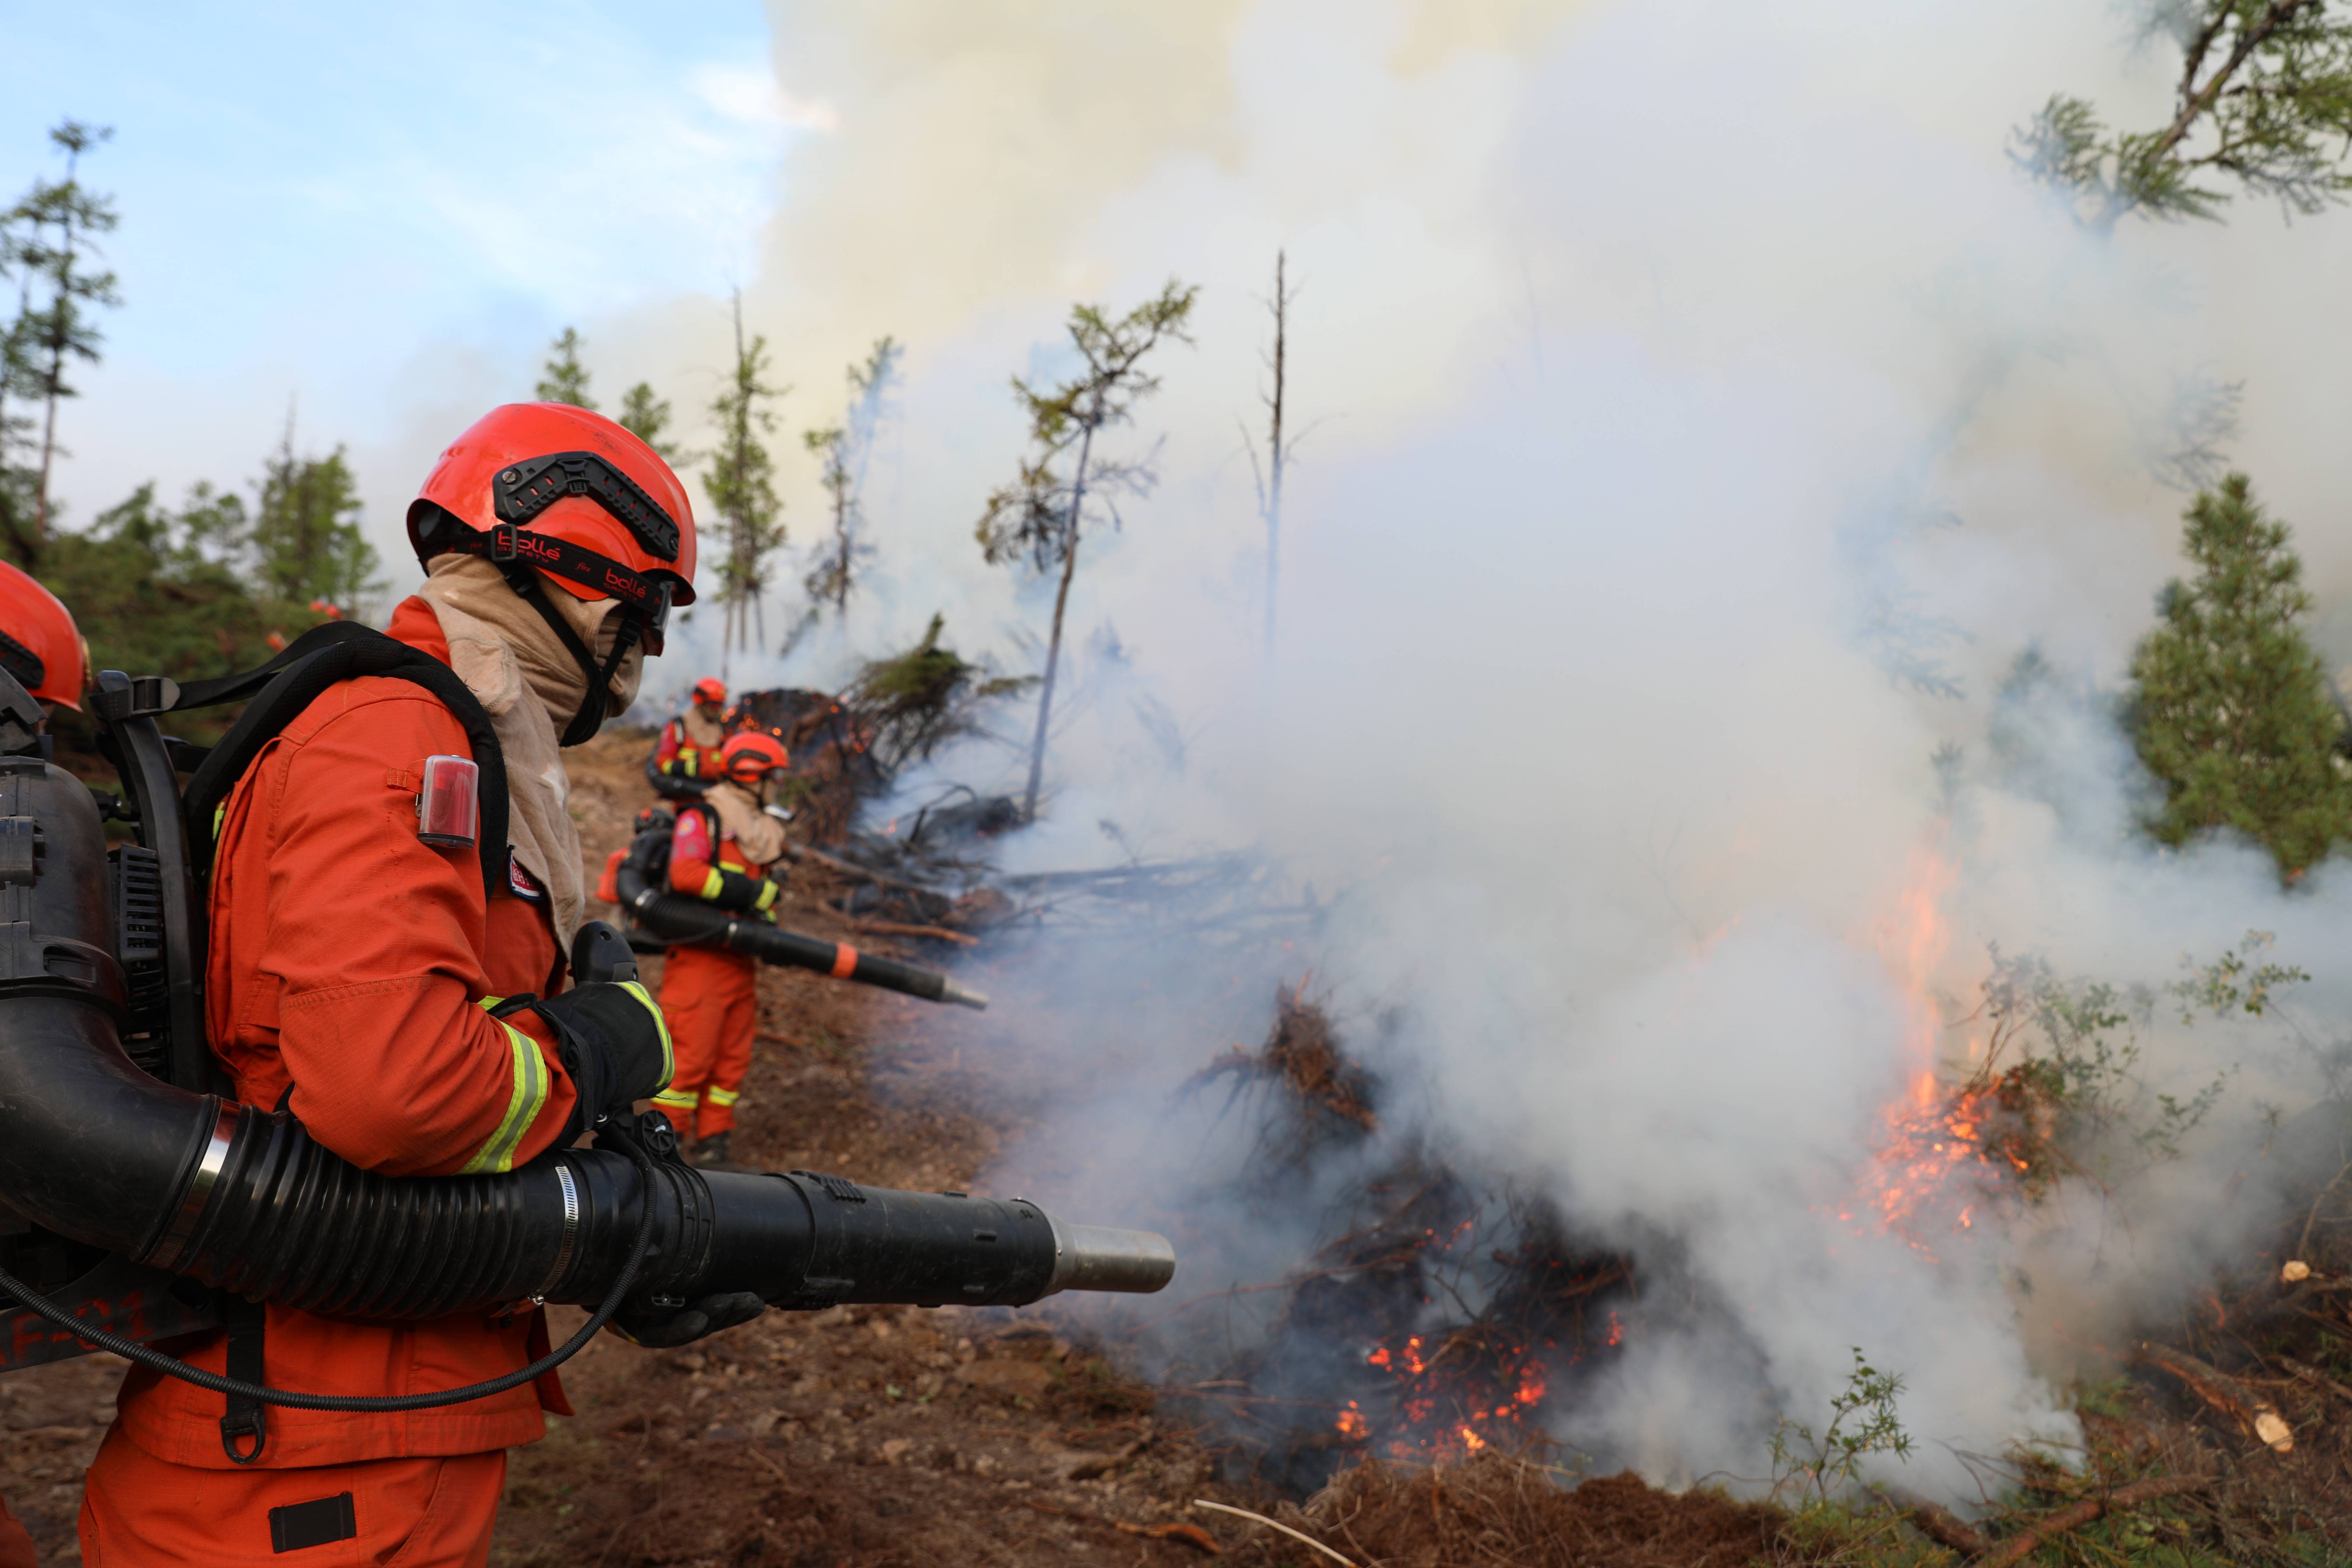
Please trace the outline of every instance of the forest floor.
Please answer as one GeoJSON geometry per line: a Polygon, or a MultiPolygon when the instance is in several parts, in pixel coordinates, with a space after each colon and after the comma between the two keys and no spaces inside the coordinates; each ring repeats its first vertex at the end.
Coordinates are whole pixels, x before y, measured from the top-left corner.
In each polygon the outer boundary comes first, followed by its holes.
{"type": "MultiPolygon", "coordinates": [[[[680,1351],[651,1352],[600,1336],[563,1371],[576,1416],[551,1418],[546,1440],[515,1452],[490,1562],[503,1568],[926,1568],[936,1563],[1166,1565],[1219,1556],[1247,1568],[1512,1563],[1535,1568],[1727,1568],[1744,1563],[1956,1564],[1977,1557],[1932,1543],[1898,1510],[1806,1519],[1705,1490],[1670,1495],[1625,1474],[1564,1489],[1541,1456],[1487,1455],[1454,1470],[1362,1466],[1307,1505],[1223,1483],[1221,1458],[1163,1406],[1160,1392],[1102,1356],[1050,1303],[1019,1311],[856,1308],[766,1317],[680,1351]],[[1269,1513],[1338,1551],[1312,1547],[1195,1500],[1269,1513]]],[[[819,1169],[883,1186],[931,1190],[972,1187],[1041,1108],[1045,1086],[1024,1073],[1023,997],[977,1015],[786,970],[761,973],[758,1039],[733,1155],[763,1169],[819,1169]]],[[[2090,1468],[2117,1480],[2163,1468],[2213,1471],[2218,1489],[2080,1531],[2033,1561],[2118,1563],[2342,1562],[2352,1526],[2352,1388],[2275,1390],[2305,1442],[2283,1460],[2146,1379],[2105,1390],[2090,1468]],[[2263,1527],[2245,1534],[2216,1525],[2223,1512],[2263,1527]]],[[[95,1355],[0,1379],[0,1493],[33,1531],[46,1564],[74,1563],[80,1475],[107,1426],[122,1363],[95,1355]]],[[[575,806],[592,878],[651,796],[638,771],[647,739],[619,732],[572,753],[575,806]]],[[[842,887],[815,868],[794,872],[780,918],[793,928],[889,952],[827,907],[842,887]]],[[[2076,1483],[2061,1476],[2016,1514],[2060,1506],[2076,1483]]],[[[992,990],[985,948],[957,970],[966,982],[992,990]]],[[[2330,1373],[2352,1378],[2350,1342],[2331,1343],[2330,1373]]],[[[565,1307],[551,1326],[560,1341],[582,1318],[565,1307]]]]}

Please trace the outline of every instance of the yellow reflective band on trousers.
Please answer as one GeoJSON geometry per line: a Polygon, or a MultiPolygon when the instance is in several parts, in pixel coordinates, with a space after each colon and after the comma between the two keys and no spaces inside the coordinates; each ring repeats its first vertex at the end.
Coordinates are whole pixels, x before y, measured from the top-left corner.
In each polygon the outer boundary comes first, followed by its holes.
{"type": "Polygon", "coordinates": [[[705,1091],[710,1102],[718,1107],[731,1107],[740,1099],[740,1091],[723,1089],[714,1085],[708,1088],[705,1091]]]}
{"type": "MultiPolygon", "coordinates": [[[[488,1140],[460,1169],[462,1174],[506,1173],[513,1169],[516,1153],[524,1136],[548,1101],[551,1089],[549,1070],[536,1043],[528,1036],[499,1020],[509,1048],[513,1083],[505,1114],[488,1140]]],[[[504,998],[485,996],[479,1005],[487,1010],[499,1005],[504,998]]]]}

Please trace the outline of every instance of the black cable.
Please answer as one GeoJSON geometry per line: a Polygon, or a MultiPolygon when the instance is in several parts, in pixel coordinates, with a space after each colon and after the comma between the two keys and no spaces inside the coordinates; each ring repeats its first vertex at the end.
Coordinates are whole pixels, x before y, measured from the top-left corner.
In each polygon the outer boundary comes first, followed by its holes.
{"type": "Polygon", "coordinates": [[[276,1389],[247,1384],[195,1368],[173,1357],[93,1325],[37,1295],[4,1270],[0,1270],[0,1286],[27,1309],[80,1340],[150,1369],[215,1393],[290,1408],[350,1413],[392,1413],[447,1406],[492,1396],[535,1380],[575,1355],[615,1314],[651,1247],[656,1216],[653,1200],[654,1163],[632,1135],[610,1124],[599,1131],[618,1142],[640,1170],[643,1213],[632,1248],[616,1280],[593,1315],[570,1340],[525,1367],[491,1380],[450,1390],[394,1396],[334,1396],[276,1389]]]}

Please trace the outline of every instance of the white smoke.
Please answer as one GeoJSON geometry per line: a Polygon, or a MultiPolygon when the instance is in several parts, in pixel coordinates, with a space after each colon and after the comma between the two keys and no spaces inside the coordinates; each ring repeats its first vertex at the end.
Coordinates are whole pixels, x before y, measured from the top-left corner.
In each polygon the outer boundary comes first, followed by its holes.
{"type": "MultiPolygon", "coordinates": [[[[1945,1498],[1973,1492],[1965,1458],[2074,1432],[2063,1391],[2116,1332],[2227,1254],[2222,1191],[2264,1104],[2307,1104],[2315,1082],[2274,1031],[2148,1025],[2145,1074],[2176,1093],[2231,1072],[2208,1142],[2185,1166],[1917,1247],[1851,1217],[1895,1103],[1968,1033],[1920,1022],[1972,1005],[1994,942],[2069,973],[2152,983],[2260,928],[2321,978],[2315,1016],[2341,994],[2342,874],[2325,868],[2292,895],[2242,847],[2159,856],[2133,834],[2134,766],[2101,704],[2013,715],[2007,755],[1986,739],[2000,674],[2031,643],[2076,682],[2112,690],[2171,561],[2180,500],[2149,477],[2175,384],[2210,371],[2248,380],[2246,458],[2303,535],[2323,591],[2352,563],[2315,531],[2333,459],[2263,427],[2325,374],[2274,314],[2229,300],[2247,279],[2317,279],[2343,228],[2243,209],[2230,230],[2085,235],[2006,162],[2004,134],[2056,86],[2097,91],[2124,116],[2159,101],[2163,61],[2120,79],[2126,31],[2096,8],[1726,4],[1516,10],[1493,37],[1470,38],[1411,5],[1265,5],[1202,21],[1223,51],[1180,50],[1155,157],[1123,144],[1070,173],[1017,281],[975,284],[961,316],[902,278],[858,279],[786,216],[777,265],[882,314],[828,335],[895,328],[893,304],[945,321],[913,342],[904,495],[877,530],[901,574],[869,629],[871,649],[944,607],[969,648],[1039,622],[1042,596],[978,567],[969,523],[1019,442],[1003,370],[1055,371],[1056,296],[1130,301],[1168,273],[1208,282],[1197,353],[1170,350],[1148,425],[1169,434],[1160,496],[1087,546],[1072,637],[1115,626],[1127,671],[1056,743],[1053,821],[1007,852],[1028,867],[1117,857],[1097,820],[1159,853],[1255,845],[1330,901],[1316,950],[1242,954],[1199,973],[1079,943],[1007,981],[1034,1008],[999,1047],[1061,1070],[1062,1100],[996,1179],[1118,1223],[1233,1170],[1247,1140],[1173,1090],[1219,1047],[1262,1033],[1271,975],[1314,967],[1392,1086],[1396,1122],[1547,1193],[1597,1239],[1668,1247],[1671,1277],[1724,1310],[1639,1333],[1606,1384],[1554,1415],[1563,1437],[1666,1479],[1759,1475],[1775,1415],[1822,1424],[1859,1347],[1908,1381],[1900,1413],[1922,1450],[1885,1477],[1945,1498]],[[1250,483],[1230,421],[1250,408],[1261,268],[1279,239],[1309,285],[1295,317],[1293,419],[1332,414],[1293,477],[1279,658],[1260,664],[1250,483]],[[1951,867],[1931,973],[1906,975],[1889,933],[1929,851],[1951,867]],[[1187,736],[1180,773],[1133,719],[1131,697],[1151,696],[1187,736]]],[[[816,186],[828,199],[889,167],[952,180],[963,155],[924,164],[894,124],[888,158],[860,165],[861,114],[891,105],[923,121],[923,82],[966,79],[978,43],[872,37],[839,16],[801,24],[877,95],[793,79],[842,113],[816,186]]],[[[1297,1194],[1288,1235],[1247,1205],[1191,1216],[1178,1297],[1283,1274],[1310,1240],[1321,1191],[1297,1194]]],[[[1017,758],[974,751],[949,764],[974,784],[1014,782],[1017,758]]],[[[1068,63],[1025,25],[1007,25],[999,53],[1068,63]]],[[[963,127],[974,147],[1006,131],[1006,112],[963,127]]]]}

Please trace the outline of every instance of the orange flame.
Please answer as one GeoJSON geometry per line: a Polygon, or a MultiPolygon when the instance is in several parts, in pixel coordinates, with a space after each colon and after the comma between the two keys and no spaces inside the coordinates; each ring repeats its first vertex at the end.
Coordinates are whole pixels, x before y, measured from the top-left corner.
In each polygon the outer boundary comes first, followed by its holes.
{"type": "Polygon", "coordinates": [[[1879,1233],[1898,1235],[1931,1258],[1934,1237],[1972,1228],[1975,1195],[1988,1175],[1999,1173],[2001,1164],[1988,1151],[1987,1128],[1994,1107],[1990,1085],[1947,1089],[1937,1075],[1937,1044],[1942,1027],[1934,983],[1950,948],[1950,923],[1941,905],[1957,879],[1958,866],[1940,852],[1941,828],[1913,851],[1891,915],[1874,928],[1875,947],[1907,1000],[1905,1050],[1910,1063],[1903,1088],[1881,1113],[1882,1133],[1875,1158],[1856,1201],[1841,1209],[1839,1218],[1852,1224],[1857,1209],[1866,1208],[1879,1233]]]}

